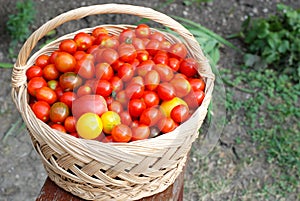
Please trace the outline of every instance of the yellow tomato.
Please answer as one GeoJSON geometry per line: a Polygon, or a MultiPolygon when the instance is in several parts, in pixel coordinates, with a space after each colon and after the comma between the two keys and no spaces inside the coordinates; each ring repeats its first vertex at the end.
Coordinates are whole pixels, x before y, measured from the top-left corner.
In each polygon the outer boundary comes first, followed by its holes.
{"type": "Polygon", "coordinates": [[[86,139],[94,139],[98,137],[101,133],[103,128],[102,120],[101,119],[97,114],[93,113],[86,113],[82,115],[81,115],[77,122],[76,123],[76,129],[80,137],[86,139]]]}
{"type": "Polygon", "coordinates": [[[178,97],[174,97],[174,98],[168,101],[163,101],[161,104],[160,109],[162,112],[166,117],[170,117],[170,114],[173,108],[177,106],[182,104],[188,106],[186,102],[180,98],[178,97]]]}
{"type": "Polygon", "coordinates": [[[103,124],[103,131],[108,134],[110,134],[113,128],[114,127],[119,124],[121,124],[121,119],[119,115],[115,112],[111,111],[108,111],[104,113],[101,116],[101,117],[103,124]]]}

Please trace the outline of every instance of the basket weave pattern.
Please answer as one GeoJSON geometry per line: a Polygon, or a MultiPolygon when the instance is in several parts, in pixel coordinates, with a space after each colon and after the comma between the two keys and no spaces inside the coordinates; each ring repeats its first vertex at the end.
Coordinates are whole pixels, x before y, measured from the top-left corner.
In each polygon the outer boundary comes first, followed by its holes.
{"type": "MultiPolygon", "coordinates": [[[[88,200],[135,200],[161,192],[173,183],[182,170],[193,142],[198,136],[198,131],[206,115],[213,88],[214,75],[211,71],[208,61],[204,56],[199,45],[188,30],[168,16],[148,8],[126,5],[106,4],[79,8],[65,13],[49,21],[30,36],[20,51],[12,76],[12,97],[25,122],[31,137],[33,145],[40,156],[50,178],[59,186],[75,195],[88,200]],[[111,143],[107,144],[91,140],[78,139],[51,129],[48,125],[36,118],[28,103],[27,86],[25,72],[34,62],[37,57],[42,54],[49,54],[58,48],[59,44],[62,40],[72,38],[79,32],[91,33],[94,28],[87,28],[64,36],[50,43],[29,58],[32,50],[40,39],[51,30],[68,21],[82,18],[89,15],[103,14],[114,13],[130,14],[150,19],[171,28],[181,36],[189,52],[189,56],[199,61],[200,67],[198,71],[206,82],[206,95],[202,104],[195,112],[190,119],[171,132],[155,138],[127,143],[111,143]]],[[[128,25],[101,25],[112,34],[118,34],[124,29],[134,26],[128,25]]],[[[173,35],[162,32],[171,43],[179,42],[178,38],[173,35]]]]}

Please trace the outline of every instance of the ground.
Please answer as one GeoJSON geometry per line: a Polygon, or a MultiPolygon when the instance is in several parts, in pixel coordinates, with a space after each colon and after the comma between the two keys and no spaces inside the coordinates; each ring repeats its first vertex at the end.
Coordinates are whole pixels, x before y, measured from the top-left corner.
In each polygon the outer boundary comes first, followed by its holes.
{"type": "MultiPolygon", "coordinates": [[[[245,130],[237,119],[233,119],[220,131],[221,137],[212,151],[204,158],[198,157],[199,141],[194,142],[186,173],[184,201],[210,200],[265,200],[259,193],[265,182],[273,182],[268,172],[273,168],[272,164],[268,163],[247,134],[245,130]],[[238,135],[242,142],[237,143],[235,140],[238,135]]],[[[34,200],[47,176],[38,156],[32,147],[30,138],[12,101],[10,94],[11,69],[0,69],[0,120],[1,124],[0,129],[0,201],[9,200],[34,200]]],[[[208,3],[195,3],[189,6],[184,5],[182,1],[176,0],[169,4],[162,4],[168,1],[136,1],[120,1],[113,2],[139,5],[154,8],[168,15],[178,15],[189,19],[201,24],[224,37],[238,32],[244,19],[248,15],[255,17],[267,16],[275,12],[277,2],[281,2],[299,9],[299,1],[287,0],[223,0],[219,1],[215,0],[208,3]]],[[[111,3],[112,1],[97,0],[83,1],[56,1],[34,0],[37,12],[34,24],[30,29],[35,30],[48,20],[68,10],[83,6],[104,3],[111,3]]],[[[137,18],[126,16],[105,15],[97,17],[86,18],[85,20],[69,22],[57,29],[58,36],[85,27],[89,27],[105,23],[134,23],[137,18]]],[[[0,0],[0,4],[5,6],[0,7],[0,31],[1,35],[0,62],[14,62],[9,58],[7,49],[10,39],[4,27],[9,15],[16,12],[15,6],[16,0],[10,1],[0,0]]],[[[218,68],[232,68],[240,62],[240,56],[230,48],[222,47],[221,52],[221,58],[218,68]]],[[[292,200],[296,198],[292,196],[286,198],[270,197],[270,200],[292,200]]],[[[237,47],[244,48],[240,40],[231,40],[237,47]]]]}

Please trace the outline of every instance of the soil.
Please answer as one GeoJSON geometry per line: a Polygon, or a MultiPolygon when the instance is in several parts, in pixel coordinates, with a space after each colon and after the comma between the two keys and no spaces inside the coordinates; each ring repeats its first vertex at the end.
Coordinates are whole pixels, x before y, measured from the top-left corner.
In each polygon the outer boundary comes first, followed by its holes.
{"type": "MultiPolygon", "coordinates": [[[[241,125],[237,120],[233,120],[222,130],[217,130],[216,136],[221,135],[214,148],[206,157],[199,156],[200,140],[196,141],[192,149],[186,173],[184,200],[263,200],[261,196],[256,193],[262,188],[265,182],[271,182],[272,177],[268,174],[268,170],[272,169],[273,165],[266,162],[263,156],[241,125]],[[242,140],[239,144],[235,140],[237,136],[242,140]]],[[[34,200],[47,177],[39,157],[32,147],[30,138],[22,120],[11,98],[11,69],[0,69],[0,115],[0,165],[0,201],[13,200],[34,200]]],[[[300,7],[300,2],[292,0],[254,0],[250,1],[242,0],[216,0],[209,3],[195,3],[190,6],[183,5],[183,1],[176,0],[166,6],[162,6],[166,1],[155,0],[151,1],[126,0],[112,1],[107,0],[71,1],[60,0],[56,1],[35,0],[36,12],[36,18],[30,30],[34,31],[44,23],[54,17],[71,9],[83,6],[106,3],[125,3],[150,7],[169,15],[178,15],[199,23],[224,37],[239,32],[242,23],[246,16],[263,17],[274,13],[276,9],[276,3],[280,2],[296,8],[300,7]]],[[[88,17],[82,20],[69,22],[57,28],[57,35],[63,35],[85,27],[90,27],[105,23],[119,24],[123,23],[132,24],[138,20],[135,16],[108,15],[88,17]]],[[[0,0],[0,26],[1,39],[0,50],[0,62],[15,63],[8,56],[8,46],[11,39],[4,28],[9,15],[16,12],[16,1],[0,0]]],[[[218,68],[233,68],[240,63],[240,55],[230,48],[224,47],[221,50],[221,58],[218,68]]],[[[270,200],[295,200],[294,194],[287,198],[279,198],[275,196],[270,196],[270,200]]],[[[237,47],[244,48],[240,40],[231,40],[237,47]]],[[[20,48],[21,44],[16,48],[20,48]]]]}

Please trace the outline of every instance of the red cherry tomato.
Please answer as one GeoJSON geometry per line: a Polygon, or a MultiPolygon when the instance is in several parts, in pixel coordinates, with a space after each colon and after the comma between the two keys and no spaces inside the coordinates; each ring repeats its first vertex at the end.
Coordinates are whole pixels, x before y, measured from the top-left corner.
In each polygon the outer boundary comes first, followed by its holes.
{"type": "Polygon", "coordinates": [[[159,85],[157,88],[157,93],[160,99],[165,101],[170,100],[175,97],[175,91],[174,87],[169,83],[165,82],[160,84],[159,85]]]}
{"type": "Polygon", "coordinates": [[[116,95],[116,98],[115,99],[120,102],[123,106],[124,108],[127,107],[128,101],[128,99],[126,95],[125,90],[123,90],[119,91],[116,95]]]}
{"type": "Polygon", "coordinates": [[[161,132],[163,133],[167,133],[173,131],[178,125],[172,118],[168,117],[163,117],[158,123],[158,127],[161,132]]]}
{"type": "Polygon", "coordinates": [[[56,124],[53,124],[50,126],[51,128],[59,131],[65,133],[67,132],[64,126],[60,124],[54,123],[56,124]]]}
{"type": "Polygon", "coordinates": [[[148,25],[144,24],[139,24],[135,29],[135,33],[136,37],[141,38],[147,38],[150,36],[151,30],[150,32],[150,27],[148,25]]]}
{"type": "Polygon", "coordinates": [[[164,82],[168,82],[169,81],[173,78],[174,74],[173,70],[168,66],[164,64],[158,64],[154,66],[153,69],[157,71],[160,77],[160,80],[164,82]]]}
{"type": "Polygon", "coordinates": [[[139,117],[146,108],[146,104],[140,99],[133,99],[129,101],[128,108],[129,114],[133,117],[139,117]]]}
{"type": "Polygon", "coordinates": [[[26,74],[27,80],[30,80],[34,77],[41,77],[43,74],[42,68],[39,66],[34,65],[27,69],[26,74]]]}
{"type": "Polygon", "coordinates": [[[106,80],[99,80],[97,84],[96,82],[96,88],[95,86],[96,92],[96,94],[100,95],[104,97],[110,96],[112,92],[113,88],[112,90],[112,86],[110,82],[106,80]]]}
{"type": "Polygon", "coordinates": [[[35,66],[36,65],[42,68],[49,64],[49,56],[44,54],[39,56],[38,56],[35,62],[35,66]]]}
{"type": "Polygon", "coordinates": [[[72,106],[73,100],[74,102],[77,97],[75,93],[73,92],[67,91],[69,92],[64,92],[60,98],[59,97],[59,101],[65,103],[71,110],[72,106]]]}
{"type": "Polygon", "coordinates": [[[127,63],[125,63],[119,68],[118,72],[118,76],[125,82],[129,81],[130,80],[131,80],[134,75],[134,70],[131,64],[127,63]]]}
{"type": "Polygon", "coordinates": [[[145,91],[142,98],[144,101],[147,107],[151,107],[156,106],[158,105],[160,100],[157,94],[158,93],[156,93],[153,91],[145,91]]]}
{"type": "Polygon", "coordinates": [[[108,81],[111,83],[113,92],[117,93],[118,92],[122,90],[123,90],[123,82],[118,76],[114,76],[108,81]]]}
{"type": "Polygon", "coordinates": [[[57,50],[53,52],[52,52],[48,60],[48,62],[45,66],[49,64],[54,64],[55,62],[55,60],[57,56],[60,52],[61,51],[57,50]]]}
{"type": "Polygon", "coordinates": [[[42,72],[43,76],[46,80],[55,80],[59,77],[60,73],[57,69],[54,64],[48,64],[48,65],[44,67],[42,72]]]}
{"type": "Polygon", "coordinates": [[[197,69],[199,68],[199,64],[198,63],[195,59],[191,58],[186,58],[188,59],[184,59],[181,63],[179,70],[179,72],[187,76],[188,77],[192,77],[198,74],[197,69]]]}
{"type": "Polygon", "coordinates": [[[156,54],[159,49],[160,51],[160,42],[157,40],[153,39],[149,41],[146,46],[146,50],[148,51],[151,56],[152,54],[152,56],[156,54]]]}
{"type": "Polygon", "coordinates": [[[124,111],[120,113],[121,123],[127,125],[127,126],[131,125],[132,121],[132,119],[128,111],[124,111]]]}
{"type": "Polygon", "coordinates": [[[74,116],[69,116],[65,119],[64,124],[65,130],[69,133],[75,133],[76,131],[76,120],[74,116]]]}
{"type": "Polygon", "coordinates": [[[187,50],[184,44],[182,43],[176,43],[174,44],[170,47],[169,52],[172,56],[178,58],[182,58],[182,59],[186,57],[187,55],[187,50]]]}
{"type": "Polygon", "coordinates": [[[150,90],[151,91],[155,90],[158,86],[160,82],[160,77],[159,73],[155,70],[152,70],[148,72],[145,76],[145,85],[146,89],[150,90]]]}
{"type": "Polygon", "coordinates": [[[65,92],[66,91],[71,91],[75,88],[82,85],[82,79],[76,73],[72,72],[67,72],[63,74],[59,77],[59,84],[65,92]]]}
{"type": "Polygon", "coordinates": [[[75,69],[76,63],[76,59],[70,54],[66,52],[59,52],[56,57],[54,63],[57,70],[63,73],[68,72],[73,72],[75,69]]]}
{"type": "Polygon", "coordinates": [[[44,86],[47,86],[47,83],[44,78],[40,77],[35,77],[30,80],[29,81],[27,87],[28,87],[27,89],[30,95],[35,96],[36,94],[37,89],[38,89],[44,86]]]}
{"type": "Polygon", "coordinates": [[[114,76],[114,72],[113,69],[110,64],[106,63],[100,63],[96,65],[95,70],[96,78],[99,79],[105,80],[109,80],[114,76]]]}
{"type": "Polygon", "coordinates": [[[197,91],[204,91],[205,89],[205,85],[206,85],[203,79],[201,78],[194,78],[189,80],[192,90],[197,91]]]}
{"type": "Polygon", "coordinates": [[[99,27],[95,28],[92,32],[92,36],[96,37],[96,38],[101,34],[109,35],[107,34],[109,34],[108,30],[103,27],[99,27]]]}
{"type": "Polygon", "coordinates": [[[140,140],[148,139],[150,135],[150,128],[148,126],[144,125],[140,125],[136,127],[133,127],[132,130],[132,136],[131,141],[135,141],[140,140]]]}
{"type": "Polygon", "coordinates": [[[160,110],[155,107],[150,107],[152,108],[148,108],[143,111],[140,117],[140,121],[138,121],[142,124],[144,124],[148,126],[152,126],[156,124],[157,124],[157,123],[160,119],[162,116],[162,114],[160,110]]]}
{"type": "Polygon", "coordinates": [[[117,101],[113,101],[111,102],[113,103],[109,104],[108,109],[110,111],[117,112],[115,113],[119,114],[123,111],[123,107],[121,103],[117,101]]]}
{"type": "Polygon", "coordinates": [[[130,99],[138,99],[142,97],[144,93],[144,86],[140,84],[136,83],[133,83],[126,87],[125,91],[126,95],[127,98],[130,99]]]}
{"type": "Polygon", "coordinates": [[[129,142],[131,140],[132,136],[132,132],[131,130],[127,125],[123,124],[118,124],[120,125],[116,125],[112,130],[111,135],[113,139],[114,142],[129,142]]]}
{"type": "Polygon", "coordinates": [[[69,109],[67,105],[65,103],[61,102],[57,102],[53,104],[50,109],[50,116],[49,114],[50,119],[52,122],[62,124],[69,115],[69,109]]]}
{"type": "Polygon", "coordinates": [[[75,35],[74,40],[77,45],[77,49],[79,50],[83,50],[83,51],[88,49],[88,48],[92,46],[93,42],[91,35],[87,34],[89,33],[80,32],[75,35]]]}
{"type": "Polygon", "coordinates": [[[101,142],[106,143],[113,142],[113,139],[111,135],[107,135],[109,136],[105,136],[101,141],[101,142]]]}
{"type": "Polygon", "coordinates": [[[50,110],[50,106],[47,102],[43,101],[38,101],[34,103],[33,102],[32,108],[31,106],[32,110],[38,119],[42,120],[43,122],[47,122],[49,119],[50,110]]]}
{"type": "Polygon", "coordinates": [[[75,41],[71,39],[67,39],[63,41],[62,41],[59,46],[60,51],[69,52],[67,53],[73,54],[75,53],[77,49],[77,45],[75,41]]]}
{"type": "Polygon", "coordinates": [[[95,74],[94,57],[90,54],[85,54],[81,59],[77,61],[75,69],[75,72],[83,78],[88,79],[94,78],[95,74]]]}
{"type": "Polygon", "coordinates": [[[115,36],[109,36],[109,37],[102,39],[101,43],[100,44],[101,47],[116,49],[117,49],[120,43],[119,42],[118,38],[115,36]]]}
{"type": "Polygon", "coordinates": [[[179,60],[176,58],[172,58],[174,57],[170,58],[169,59],[168,66],[175,72],[177,72],[179,70],[180,66],[180,60],[179,60]]]}
{"type": "Polygon", "coordinates": [[[192,91],[185,97],[184,98],[185,102],[188,104],[189,108],[194,109],[201,105],[205,96],[205,93],[202,91],[192,91]]]}
{"type": "Polygon", "coordinates": [[[36,90],[36,96],[37,100],[42,101],[44,101],[51,105],[52,104],[57,101],[57,96],[55,92],[55,91],[50,88],[46,86],[45,86],[43,87],[42,87],[36,90]]]}
{"type": "Polygon", "coordinates": [[[188,80],[187,80],[183,78],[175,78],[170,81],[170,82],[172,85],[174,87],[176,96],[181,98],[182,97],[186,96],[191,90],[191,86],[188,80]]]}
{"type": "Polygon", "coordinates": [[[164,40],[160,42],[160,47],[162,50],[169,51],[169,50],[172,45],[169,41],[165,40],[164,40]]]}
{"type": "Polygon", "coordinates": [[[142,62],[137,66],[136,70],[138,75],[143,76],[145,76],[148,72],[152,70],[155,64],[152,60],[147,60],[142,62]]]}
{"type": "Polygon", "coordinates": [[[79,136],[77,132],[73,132],[69,134],[74,137],[79,138],[79,136]]]}
{"type": "Polygon", "coordinates": [[[180,123],[181,123],[187,120],[189,116],[189,108],[185,105],[178,105],[174,107],[171,112],[170,116],[175,122],[180,123]]]}
{"type": "Polygon", "coordinates": [[[155,31],[151,33],[150,38],[152,41],[154,39],[160,42],[161,42],[165,39],[163,34],[157,31],[155,31]]]}
{"type": "Polygon", "coordinates": [[[168,61],[169,59],[167,53],[163,51],[158,51],[153,58],[153,61],[157,64],[165,64],[167,65],[169,61],[168,61]]]}
{"type": "Polygon", "coordinates": [[[83,86],[80,86],[76,92],[77,97],[80,97],[86,95],[92,94],[92,88],[90,86],[86,85],[81,85],[83,86]]]}
{"type": "Polygon", "coordinates": [[[135,32],[131,29],[125,29],[120,33],[119,38],[120,43],[124,43],[131,44],[132,42],[132,40],[135,36],[135,32]]]}
{"type": "Polygon", "coordinates": [[[76,60],[77,61],[83,58],[87,53],[84,51],[76,51],[73,55],[76,60]]]}
{"type": "Polygon", "coordinates": [[[145,45],[142,39],[138,38],[133,38],[132,43],[132,44],[135,48],[137,50],[145,50],[145,45]]]}
{"type": "Polygon", "coordinates": [[[111,48],[106,48],[104,49],[103,49],[99,51],[98,52],[96,57],[96,61],[99,63],[101,62],[105,62],[111,65],[116,62],[119,58],[119,55],[117,51],[111,48]]]}
{"type": "Polygon", "coordinates": [[[122,43],[118,48],[119,58],[119,60],[129,63],[133,62],[136,57],[137,57],[137,53],[135,47],[131,44],[122,43]]]}
{"type": "Polygon", "coordinates": [[[127,86],[129,86],[133,84],[138,84],[144,86],[144,82],[143,77],[139,76],[136,76],[132,78],[127,84],[127,86]]]}
{"type": "Polygon", "coordinates": [[[136,57],[140,62],[147,61],[149,59],[149,55],[148,51],[144,50],[137,50],[137,57],[136,57]]]}

